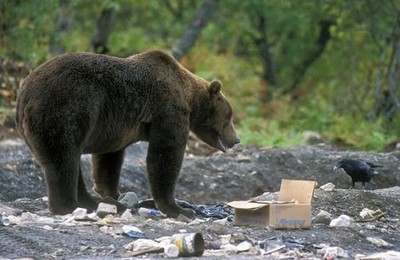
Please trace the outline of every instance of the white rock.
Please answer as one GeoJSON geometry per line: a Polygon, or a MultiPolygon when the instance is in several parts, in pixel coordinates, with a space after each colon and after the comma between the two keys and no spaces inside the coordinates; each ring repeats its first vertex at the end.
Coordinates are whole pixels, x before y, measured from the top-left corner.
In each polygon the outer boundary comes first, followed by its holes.
{"type": "Polygon", "coordinates": [[[367,237],[367,240],[373,244],[379,247],[383,247],[388,248],[393,247],[393,245],[387,242],[380,238],[371,237],[367,237]]]}
{"type": "Polygon", "coordinates": [[[346,215],[342,215],[335,219],[334,219],[331,221],[329,226],[332,227],[354,227],[355,225],[355,220],[352,218],[346,215]]]}
{"type": "Polygon", "coordinates": [[[117,206],[112,204],[105,203],[101,202],[103,203],[99,203],[98,207],[96,212],[99,217],[104,217],[109,214],[116,214],[117,212],[117,206]]]}
{"type": "Polygon", "coordinates": [[[83,208],[79,208],[79,207],[75,209],[72,213],[73,216],[75,220],[82,220],[86,218],[87,216],[87,209],[83,208]]]}
{"type": "Polygon", "coordinates": [[[252,248],[252,244],[250,243],[251,242],[245,241],[241,243],[236,246],[238,252],[243,252],[248,251],[252,248]]]}
{"type": "Polygon", "coordinates": [[[321,186],[320,189],[324,191],[330,192],[334,190],[335,189],[335,185],[333,183],[329,182],[330,183],[326,183],[326,184],[321,186]]]}
{"type": "Polygon", "coordinates": [[[124,205],[128,207],[128,208],[132,208],[139,200],[139,199],[136,193],[132,192],[128,192],[121,194],[118,199],[119,202],[124,205]]]}

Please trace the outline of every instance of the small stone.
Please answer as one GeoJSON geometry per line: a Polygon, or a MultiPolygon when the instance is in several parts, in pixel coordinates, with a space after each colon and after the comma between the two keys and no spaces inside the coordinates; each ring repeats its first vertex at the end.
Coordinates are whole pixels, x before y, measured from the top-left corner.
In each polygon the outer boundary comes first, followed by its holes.
{"type": "Polygon", "coordinates": [[[320,210],[320,211],[316,216],[313,221],[315,223],[327,224],[327,225],[331,223],[332,219],[332,218],[331,214],[326,211],[322,210],[320,210]]]}
{"type": "Polygon", "coordinates": [[[79,207],[75,209],[72,213],[73,216],[75,220],[84,220],[87,216],[87,209],[83,208],[79,208],[79,207]]]}
{"type": "Polygon", "coordinates": [[[250,243],[251,242],[245,241],[241,243],[236,246],[238,252],[243,252],[248,251],[252,248],[252,244],[250,243]]]}
{"type": "Polygon", "coordinates": [[[321,186],[320,189],[324,191],[331,192],[335,189],[335,185],[332,183],[330,182],[326,184],[321,186]]]}
{"type": "Polygon", "coordinates": [[[379,247],[389,248],[394,246],[393,245],[380,238],[371,237],[367,237],[367,240],[373,244],[379,247]]]}
{"type": "Polygon", "coordinates": [[[109,214],[116,214],[117,212],[117,206],[112,204],[104,203],[99,203],[98,207],[96,212],[99,217],[102,218],[103,218],[109,214]]]}
{"type": "Polygon", "coordinates": [[[119,202],[129,208],[132,208],[139,200],[139,199],[136,193],[132,192],[128,192],[121,194],[118,199],[119,202]]]}
{"type": "Polygon", "coordinates": [[[241,232],[234,232],[232,235],[233,240],[236,242],[241,242],[246,240],[247,239],[245,235],[241,232]]]}
{"type": "Polygon", "coordinates": [[[337,218],[332,220],[329,225],[331,227],[354,227],[355,225],[355,220],[352,218],[346,215],[342,215],[337,218]]]}

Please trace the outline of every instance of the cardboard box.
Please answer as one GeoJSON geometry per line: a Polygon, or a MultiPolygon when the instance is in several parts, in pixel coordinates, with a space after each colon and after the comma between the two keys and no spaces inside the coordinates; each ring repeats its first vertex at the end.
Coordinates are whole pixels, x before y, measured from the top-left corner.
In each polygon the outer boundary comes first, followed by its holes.
{"type": "Polygon", "coordinates": [[[227,204],[235,209],[234,225],[242,225],[263,226],[270,225],[277,229],[299,229],[310,228],[311,224],[311,204],[315,187],[317,183],[314,181],[292,180],[282,179],[281,184],[278,201],[234,201],[227,204]]]}

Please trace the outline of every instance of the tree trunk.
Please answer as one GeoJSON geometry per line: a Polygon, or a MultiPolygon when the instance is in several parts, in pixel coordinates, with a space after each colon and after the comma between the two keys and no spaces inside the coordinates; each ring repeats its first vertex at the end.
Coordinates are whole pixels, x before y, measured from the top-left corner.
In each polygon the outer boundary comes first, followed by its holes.
{"type": "Polygon", "coordinates": [[[103,9],[101,14],[97,22],[97,24],[96,29],[91,41],[91,45],[93,48],[94,52],[99,53],[105,54],[109,52],[108,43],[108,39],[112,29],[114,15],[115,13],[115,8],[109,7],[103,9]]]}
{"type": "Polygon", "coordinates": [[[276,89],[278,82],[276,74],[276,65],[272,54],[270,51],[270,46],[268,34],[268,25],[267,20],[262,14],[256,14],[255,25],[258,31],[260,36],[254,38],[255,45],[256,45],[259,51],[260,56],[262,60],[263,67],[262,78],[267,84],[267,88],[263,97],[261,98],[265,101],[270,101],[272,98],[272,92],[268,87],[271,87],[272,89],[276,89]]]}
{"type": "Polygon", "coordinates": [[[207,24],[211,19],[214,12],[217,6],[217,0],[204,0],[203,4],[198,11],[196,16],[194,20],[188,27],[183,36],[172,48],[172,55],[179,61],[194,45],[202,30],[207,24]]]}
{"type": "Polygon", "coordinates": [[[311,66],[323,53],[331,37],[330,30],[331,26],[335,24],[333,21],[327,20],[323,20],[319,22],[319,36],[315,44],[315,48],[301,64],[295,68],[294,81],[287,91],[285,91],[286,93],[290,92],[293,99],[297,99],[296,91],[301,81],[305,75],[307,71],[311,66]]]}
{"type": "Polygon", "coordinates": [[[72,21],[70,17],[70,11],[69,0],[59,0],[59,8],[56,20],[56,25],[54,30],[50,37],[49,44],[49,50],[52,55],[57,55],[65,52],[65,47],[63,43],[61,41],[61,36],[69,31],[70,27],[71,27],[72,21]]]}
{"type": "MultiPolygon", "coordinates": [[[[385,121],[390,122],[394,119],[395,115],[400,109],[399,91],[400,79],[400,14],[398,14],[396,23],[393,29],[392,37],[390,39],[391,42],[388,43],[392,45],[392,54],[389,62],[387,66],[387,70],[388,72],[386,76],[387,88],[384,87],[381,79],[382,73],[382,66],[384,66],[383,61],[379,69],[378,67],[376,84],[375,89],[375,107],[372,113],[372,119],[376,119],[380,115],[385,121]]],[[[381,55],[383,60],[385,54],[386,48],[384,48],[381,55]]]]}

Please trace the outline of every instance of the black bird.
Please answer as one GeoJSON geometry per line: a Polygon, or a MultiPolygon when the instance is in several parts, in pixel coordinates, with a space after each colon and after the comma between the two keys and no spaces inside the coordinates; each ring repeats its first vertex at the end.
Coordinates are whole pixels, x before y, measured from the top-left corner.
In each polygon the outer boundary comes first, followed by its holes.
{"type": "Polygon", "coordinates": [[[356,182],[362,182],[363,189],[365,190],[365,188],[366,182],[370,182],[372,177],[379,173],[374,169],[382,166],[367,162],[357,159],[350,159],[346,158],[341,160],[334,166],[333,170],[336,171],[341,168],[351,177],[352,181],[352,185],[350,189],[354,188],[356,182]]]}

